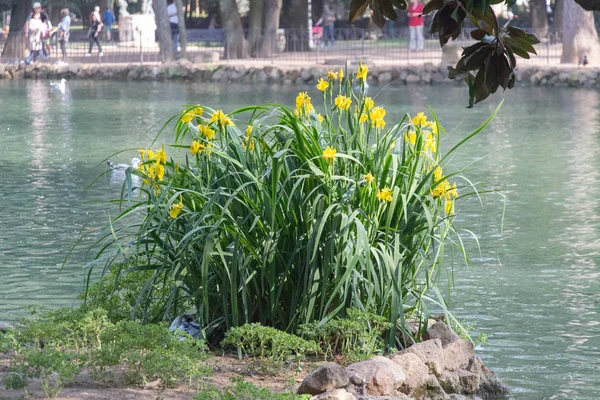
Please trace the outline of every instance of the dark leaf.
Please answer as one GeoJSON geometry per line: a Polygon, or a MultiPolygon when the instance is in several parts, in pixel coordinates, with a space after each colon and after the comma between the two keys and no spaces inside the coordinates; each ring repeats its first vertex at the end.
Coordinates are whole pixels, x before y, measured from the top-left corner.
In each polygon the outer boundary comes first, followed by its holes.
{"type": "Polygon", "coordinates": [[[485,60],[489,58],[493,50],[490,45],[481,46],[481,47],[465,60],[465,65],[466,69],[470,71],[473,70],[477,70],[483,67],[485,60]]]}
{"type": "Polygon", "coordinates": [[[371,1],[372,0],[352,0],[350,6],[350,10],[349,17],[350,23],[354,23],[357,19],[361,17],[371,1]]]}
{"type": "Polygon", "coordinates": [[[507,26],[506,28],[508,31],[511,37],[516,38],[520,38],[524,39],[527,38],[527,34],[524,30],[511,26],[507,26]]]}
{"type": "MultiPolygon", "coordinates": [[[[489,26],[497,33],[498,31],[498,24],[496,16],[494,11],[491,6],[489,7],[488,7],[485,13],[474,13],[473,16],[474,17],[476,21],[483,21],[489,26]]],[[[475,25],[481,27],[481,24],[479,22],[475,25]]]]}
{"type": "Polygon", "coordinates": [[[529,53],[535,54],[537,55],[535,48],[525,39],[509,37],[504,39],[506,43],[508,39],[508,43],[512,48],[516,44],[521,48],[529,53]]]}
{"type": "Polygon", "coordinates": [[[539,44],[540,42],[540,41],[535,35],[531,34],[527,34],[526,41],[527,39],[527,42],[533,45],[535,44],[539,44]]]}
{"type": "Polygon", "coordinates": [[[489,45],[483,42],[479,42],[465,48],[463,48],[462,56],[465,57],[467,57],[471,55],[481,48],[487,45],[489,45]]]}
{"type": "Polygon", "coordinates": [[[466,16],[466,12],[453,3],[448,3],[435,15],[438,16],[437,27],[437,31],[439,35],[440,44],[443,46],[448,42],[450,38],[456,39],[460,35],[462,28],[462,24],[466,16]]]}
{"type": "Polygon", "coordinates": [[[377,0],[378,2],[381,6],[383,13],[384,16],[391,20],[396,21],[397,21],[398,17],[393,5],[391,1],[389,0],[377,0]]]}
{"type": "Polygon", "coordinates": [[[501,57],[504,58],[504,56],[492,55],[485,60],[485,77],[484,81],[488,91],[491,93],[495,93],[500,85],[499,81],[500,77],[500,72],[503,67],[501,57]]]}
{"type": "Polygon", "coordinates": [[[513,71],[511,74],[508,85],[508,88],[511,89],[514,87],[516,80],[516,76],[513,71]]]}
{"type": "Polygon", "coordinates": [[[503,87],[504,91],[508,86],[509,81],[512,71],[510,66],[508,60],[505,55],[501,55],[500,60],[498,72],[498,78],[499,84],[503,87]]]}
{"type": "Polygon", "coordinates": [[[490,93],[487,88],[485,84],[485,67],[483,66],[479,70],[477,74],[474,82],[475,98],[475,104],[489,97],[490,93]]]}
{"type": "Polygon", "coordinates": [[[471,37],[475,40],[481,41],[488,33],[483,29],[476,29],[471,32],[471,37]]]}
{"type": "Polygon", "coordinates": [[[432,0],[424,6],[423,14],[428,14],[434,10],[438,10],[444,6],[444,0],[432,0]]]}
{"type": "Polygon", "coordinates": [[[433,18],[430,33],[432,34],[436,32],[437,32],[439,13],[440,12],[436,12],[433,18]]]}
{"type": "Polygon", "coordinates": [[[511,48],[507,46],[506,47],[506,53],[508,56],[510,62],[511,70],[516,67],[516,60],[513,52],[511,48]]]}
{"type": "Polygon", "coordinates": [[[472,108],[474,104],[475,96],[475,89],[474,85],[475,77],[471,74],[469,73],[467,77],[464,80],[467,85],[469,89],[469,104],[467,108],[472,108]]]}
{"type": "Polygon", "coordinates": [[[529,53],[524,49],[521,46],[517,41],[510,38],[504,38],[503,42],[504,42],[505,46],[511,49],[513,53],[523,58],[528,59],[530,58],[529,53]]]}
{"type": "Polygon", "coordinates": [[[385,18],[383,12],[383,8],[381,2],[381,0],[373,0],[371,4],[372,12],[371,16],[373,21],[379,28],[383,28],[385,24],[385,18]]]}
{"type": "Polygon", "coordinates": [[[391,0],[391,2],[393,5],[395,7],[401,10],[406,10],[408,6],[406,1],[404,0],[391,0]]]}
{"type": "Polygon", "coordinates": [[[515,5],[516,4],[516,0],[507,0],[506,3],[507,7],[509,7],[509,8],[515,5]]]}

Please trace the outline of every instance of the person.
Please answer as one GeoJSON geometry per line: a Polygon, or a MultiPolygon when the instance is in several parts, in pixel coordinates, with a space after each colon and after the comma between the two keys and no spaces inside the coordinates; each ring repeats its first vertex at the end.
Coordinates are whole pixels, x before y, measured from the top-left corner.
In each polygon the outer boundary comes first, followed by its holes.
{"type": "Polygon", "coordinates": [[[105,26],[105,31],[106,39],[107,41],[111,41],[111,33],[112,25],[113,25],[115,21],[115,17],[113,11],[109,8],[104,12],[102,20],[105,26]]]}
{"type": "Polygon", "coordinates": [[[424,5],[418,0],[410,0],[410,5],[408,9],[409,25],[409,51],[422,51],[424,48],[424,19],[422,15],[424,9],[424,5]]]}
{"type": "Polygon", "coordinates": [[[28,44],[29,52],[26,61],[27,64],[34,62],[38,60],[38,58],[44,58],[43,52],[43,48],[42,33],[44,25],[41,20],[41,12],[37,11],[39,12],[34,12],[33,16],[27,21],[27,27],[26,36],[28,39],[28,44]]]}
{"type": "Polygon", "coordinates": [[[68,8],[62,8],[61,11],[61,20],[58,26],[52,32],[52,34],[57,33],[62,55],[62,59],[59,63],[66,63],[66,47],[70,37],[70,28],[71,22],[70,13],[68,8]]]}
{"type": "Polygon", "coordinates": [[[99,40],[99,34],[102,30],[103,24],[100,18],[99,12],[94,11],[90,16],[90,27],[88,31],[89,47],[88,53],[84,56],[89,57],[92,51],[94,42],[97,44],[100,58],[103,54],[102,49],[99,40]]]}
{"type": "MultiPolygon", "coordinates": [[[[39,56],[46,57],[43,41],[44,30],[47,29],[48,17],[46,13],[42,11],[41,4],[40,2],[34,2],[32,6],[32,11],[27,17],[24,27],[24,36],[29,47],[30,41],[29,35],[30,29],[29,25],[31,20],[33,19],[34,15],[39,14],[39,18],[36,18],[42,23],[34,22],[37,29],[33,29],[35,33],[39,28],[41,46],[40,53],[35,53],[39,56]]],[[[37,35],[36,37],[33,39],[37,39],[37,35]]]]}
{"type": "Polygon", "coordinates": [[[168,5],[167,9],[170,26],[171,30],[173,47],[173,51],[176,56],[178,51],[179,37],[178,14],[176,5],[174,0],[168,0],[168,5]]]}
{"type": "Polygon", "coordinates": [[[322,24],[324,29],[323,33],[325,46],[329,46],[329,43],[334,44],[334,24],[336,20],[335,14],[330,9],[329,5],[324,5],[322,14],[321,18],[317,21],[316,25],[318,26],[322,24]]]}

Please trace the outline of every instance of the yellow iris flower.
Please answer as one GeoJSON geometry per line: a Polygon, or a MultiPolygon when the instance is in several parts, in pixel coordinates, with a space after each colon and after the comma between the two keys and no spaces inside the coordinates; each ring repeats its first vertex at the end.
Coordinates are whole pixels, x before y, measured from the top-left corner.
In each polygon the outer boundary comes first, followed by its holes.
{"type": "Polygon", "coordinates": [[[385,123],[384,118],[386,114],[386,110],[382,108],[384,107],[375,107],[369,112],[369,117],[372,123],[372,126],[377,128],[384,129],[385,127],[385,123]]]}
{"type": "Polygon", "coordinates": [[[372,98],[370,97],[365,97],[364,102],[364,106],[366,111],[370,111],[374,106],[374,102],[372,98]]]}
{"type": "Polygon", "coordinates": [[[438,166],[434,171],[434,179],[436,182],[441,180],[442,176],[443,176],[443,172],[442,168],[438,166]]]}
{"type": "Polygon", "coordinates": [[[323,92],[329,87],[329,82],[325,80],[322,78],[320,78],[316,86],[317,89],[323,92]]]}
{"type": "Polygon", "coordinates": [[[322,157],[328,161],[333,161],[336,155],[337,151],[336,149],[330,146],[327,146],[325,150],[323,150],[322,157]]]}
{"type": "Polygon", "coordinates": [[[418,126],[418,125],[422,126],[426,126],[427,124],[427,119],[424,113],[423,112],[419,112],[412,120],[413,125],[418,126]]]}
{"type": "Polygon", "coordinates": [[[157,162],[157,163],[165,165],[167,161],[167,155],[165,151],[164,150],[164,145],[162,145],[160,150],[156,153],[155,158],[157,162]]]}
{"type": "Polygon", "coordinates": [[[194,140],[191,145],[190,148],[190,152],[195,155],[196,154],[200,153],[204,150],[206,146],[198,141],[194,140]]]}
{"type": "Polygon", "coordinates": [[[233,126],[234,124],[232,120],[221,110],[216,110],[212,115],[210,119],[210,123],[217,122],[222,127],[229,126],[233,126]]]}
{"type": "Polygon", "coordinates": [[[183,205],[180,196],[180,202],[171,204],[170,210],[169,213],[170,217],[174,219],[178,217],[178,216],[181,212],[183,208],[183,205]]]}
{"type": "Polygon", "coordinates": [[[161,164],[157,162],[154,167],[157,179],[159,180],[163,180],[164,175],[165,171],[164,165],[161,164]]]}
{"type": "Polygon", "coordinates": [[[327,74],[327,76],[328,80],[333,81],[337,80],[338,78],[338,73],[332,71],[328,71],[327,74]]]}
{"type": "Polygon", "coordinates": [[[385,202],[391,202],[393,198],[393,195],[391,189],[386,187],[380,190],[378,190],[377,197],[380,201],[385,202]]]}
{"type": "Polygon", "coordinates": [[[341,82],[344,78],[344,72],[342,68],[341,67],[338,73],[339,79],[341,82]]]}
{"type": "Polygon", "coordinates": [[[335,106],[342,110],[347,110],[349,109],[352,102],[352,99],[346,96],[342,95],[338,95],[335,99],[335,106]]]}
{"type": "Polygon", "coordinates": [[[199,130],[203,135],[205,137],[209,140],[213,140],[212,139],[214,136],[215,132],[210,126],[206,125],[201,125],[197,128],[199,128],[199,130]]]}
{"type": "Polygon", "coordinates": [[[370,172],[366,174],[363,177],[364,180],[370,183],[373,183],[375,180],[375,178],[370,172]]]}
{"type": "Polygon", "coordinates": [[[369,70],[367,65],[362,63],[362,60],[361,60],[358,68],[356,77],[360,80],[366,81],[367,79],[368,72],[369,70]]]}
{"type": "Polygon", "coordinates": [[[406,142],[410,143],[409,144],[414,146],[416,142],[416,132],[412,130],[405,132],[404,137],[406,142]]]}

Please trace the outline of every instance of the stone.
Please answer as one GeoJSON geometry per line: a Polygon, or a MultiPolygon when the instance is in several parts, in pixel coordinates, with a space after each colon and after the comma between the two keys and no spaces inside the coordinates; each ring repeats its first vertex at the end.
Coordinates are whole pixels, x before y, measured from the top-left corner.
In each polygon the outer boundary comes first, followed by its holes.
{"type": "Polygon", "coordinates": [[[443,83],[447,77],[443,75],[443,74],[439,72],[436,72],[432,74],[431,79],[431,83],[435,83],[433,84],[439,83],[443,83]]]}
{"type": "Polygon", "coordinates": [[[440,356],[442,349],[442,345],[440,339],[434,339],[414,344],[399,354],[410,353],[415,354],[428,368],[430,373],[441,374],[443,369],[440,363],[440,356]]]}
{"type": "Polygon", "coordinates": [[[438,359],[443,370],[456,371],[461,369],[465,369],[470,365],[470,361],[474,354],[474,346],[472,342],[460,339],[447,345],[441,352],[438,359]]]}
{"type": "Polygon", "coordinates": [[[358,398],[344,389],[334,389],[313,397],[312,396],[311,400],[355,400],[358,398]]]}
{"type": "Polygon", "coordinates": [[[403,81],[407,81],[406,80],[408,76],[408,72],[405,70],[401,70],[399,73],[399,79],[403,81]]]}
{"type": "Polygon", "coordinates": [[[306,394],[317,395],[330,390],[347,387],[349,383],[349,375],[347,371],[343,366],[336,364],[328,364],[318,368],[310,374],[304,379],[297,392],[299,394],[306,394]]]}
{"type": "Polygon", "coordinates": [[[423,338],[424,340],[437,339],[441,340],[442,347],[445,347],[451,343],[460,340],[460,337],[449,327],[444,322],[440,321],[436,321],[426,332],[423,338]]]}
{"type": "Polygon", "coordinates": [[[489,373],[481,378],[481,381],[477,390],[475,394],[480,397],[484,400],[491,399],[495,399],[504,397],[510,394],[510,391],[507,386],[503,384],[494,372],[489,371],[489,373]]]}
{"type": "Polygon", "coordinates": [[[404,393],[409,394],[413,392],[425,382],[427,381],[429,373],[427,365],[416,355],[413,353],[406,353],[402,354],[397,354],[391,357],[391,361],[400,366],[406,375],[406,380],[401,386],[399,390],[404,393]]]}
{"type": "Polygon", "coordinates": [[[347,372],[351,375],[356,375],[366,380],[366,390],[369,395],[381,396],[394,395],[407,378],[402,368],[387,358],[380,356],[375,356],[368,360],[350,365],[346,368],[347,372]]]}
{"type": "Polygon", "coordinates": [[[423,83],[430,84],[432,79],[432,75],[430,72],[426,72],[422,74],[421,79],[421,83],[423,83]]]}
{"type": "Polygon", "coordinates": [[[406,77],[406,83],[409,84],[413,84],[417,83],[421,80],[419,76],[418,75],[410,74],[406,77]]]}
{"type": "Polygon", "coordinates": [[[300,78],[305,82],[307,82],[313,78],[313,76],[310,70],[304,69],[302,69],[300,74],[300,78]]]}
{"type": "Polygon", "coordinates": [[[427,381],[414,393],[413,397],[417,399],[424,400],[449,400],[449,396],[443,389],[437,379],[434,375],[429,375],[427,381]]]}
{"type": "Polygon", "coordinates": [[[225,80],[226,78],[226,72],[225,68],[218,68],[213,72],[211,76],[211,80],[214,82],[220,82],[225,80]]]}
{"type": "Polygon", "coordinates": [[[379,75],[378,80],[379,84],[384,85],[390,83],[392,80],[392,73],[387,71],[380,74],[379,75]]]}

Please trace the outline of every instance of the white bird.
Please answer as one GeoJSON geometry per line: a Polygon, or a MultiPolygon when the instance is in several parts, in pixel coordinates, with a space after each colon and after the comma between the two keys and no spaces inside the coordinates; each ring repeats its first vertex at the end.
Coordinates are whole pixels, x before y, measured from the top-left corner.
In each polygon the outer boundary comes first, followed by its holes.
{"type": "MultiPolygon", "coordinates": [[[[109,160],[107,162],[108,167],[113,171],[110,178],[110,183],[113,184],[121,183],[125,180],[126,176],[126,170],[129,168],[136,170],[141,163],[141,159],[134,157],[131,161],[131,165],[126,164],[122,163],[116,163],[109,160]]],[[[131,174],[131,176],[133,187],[140,187],[140,180],[139,176],[131,174]]]]}
{"type": "Polygon", "coordinates": [[[53,88],[57,89],[63,94],[65,93],[66,89],[66,79],[63,78],[59,83],[55,82],[50,82],[50,86],[53,88]]]}

